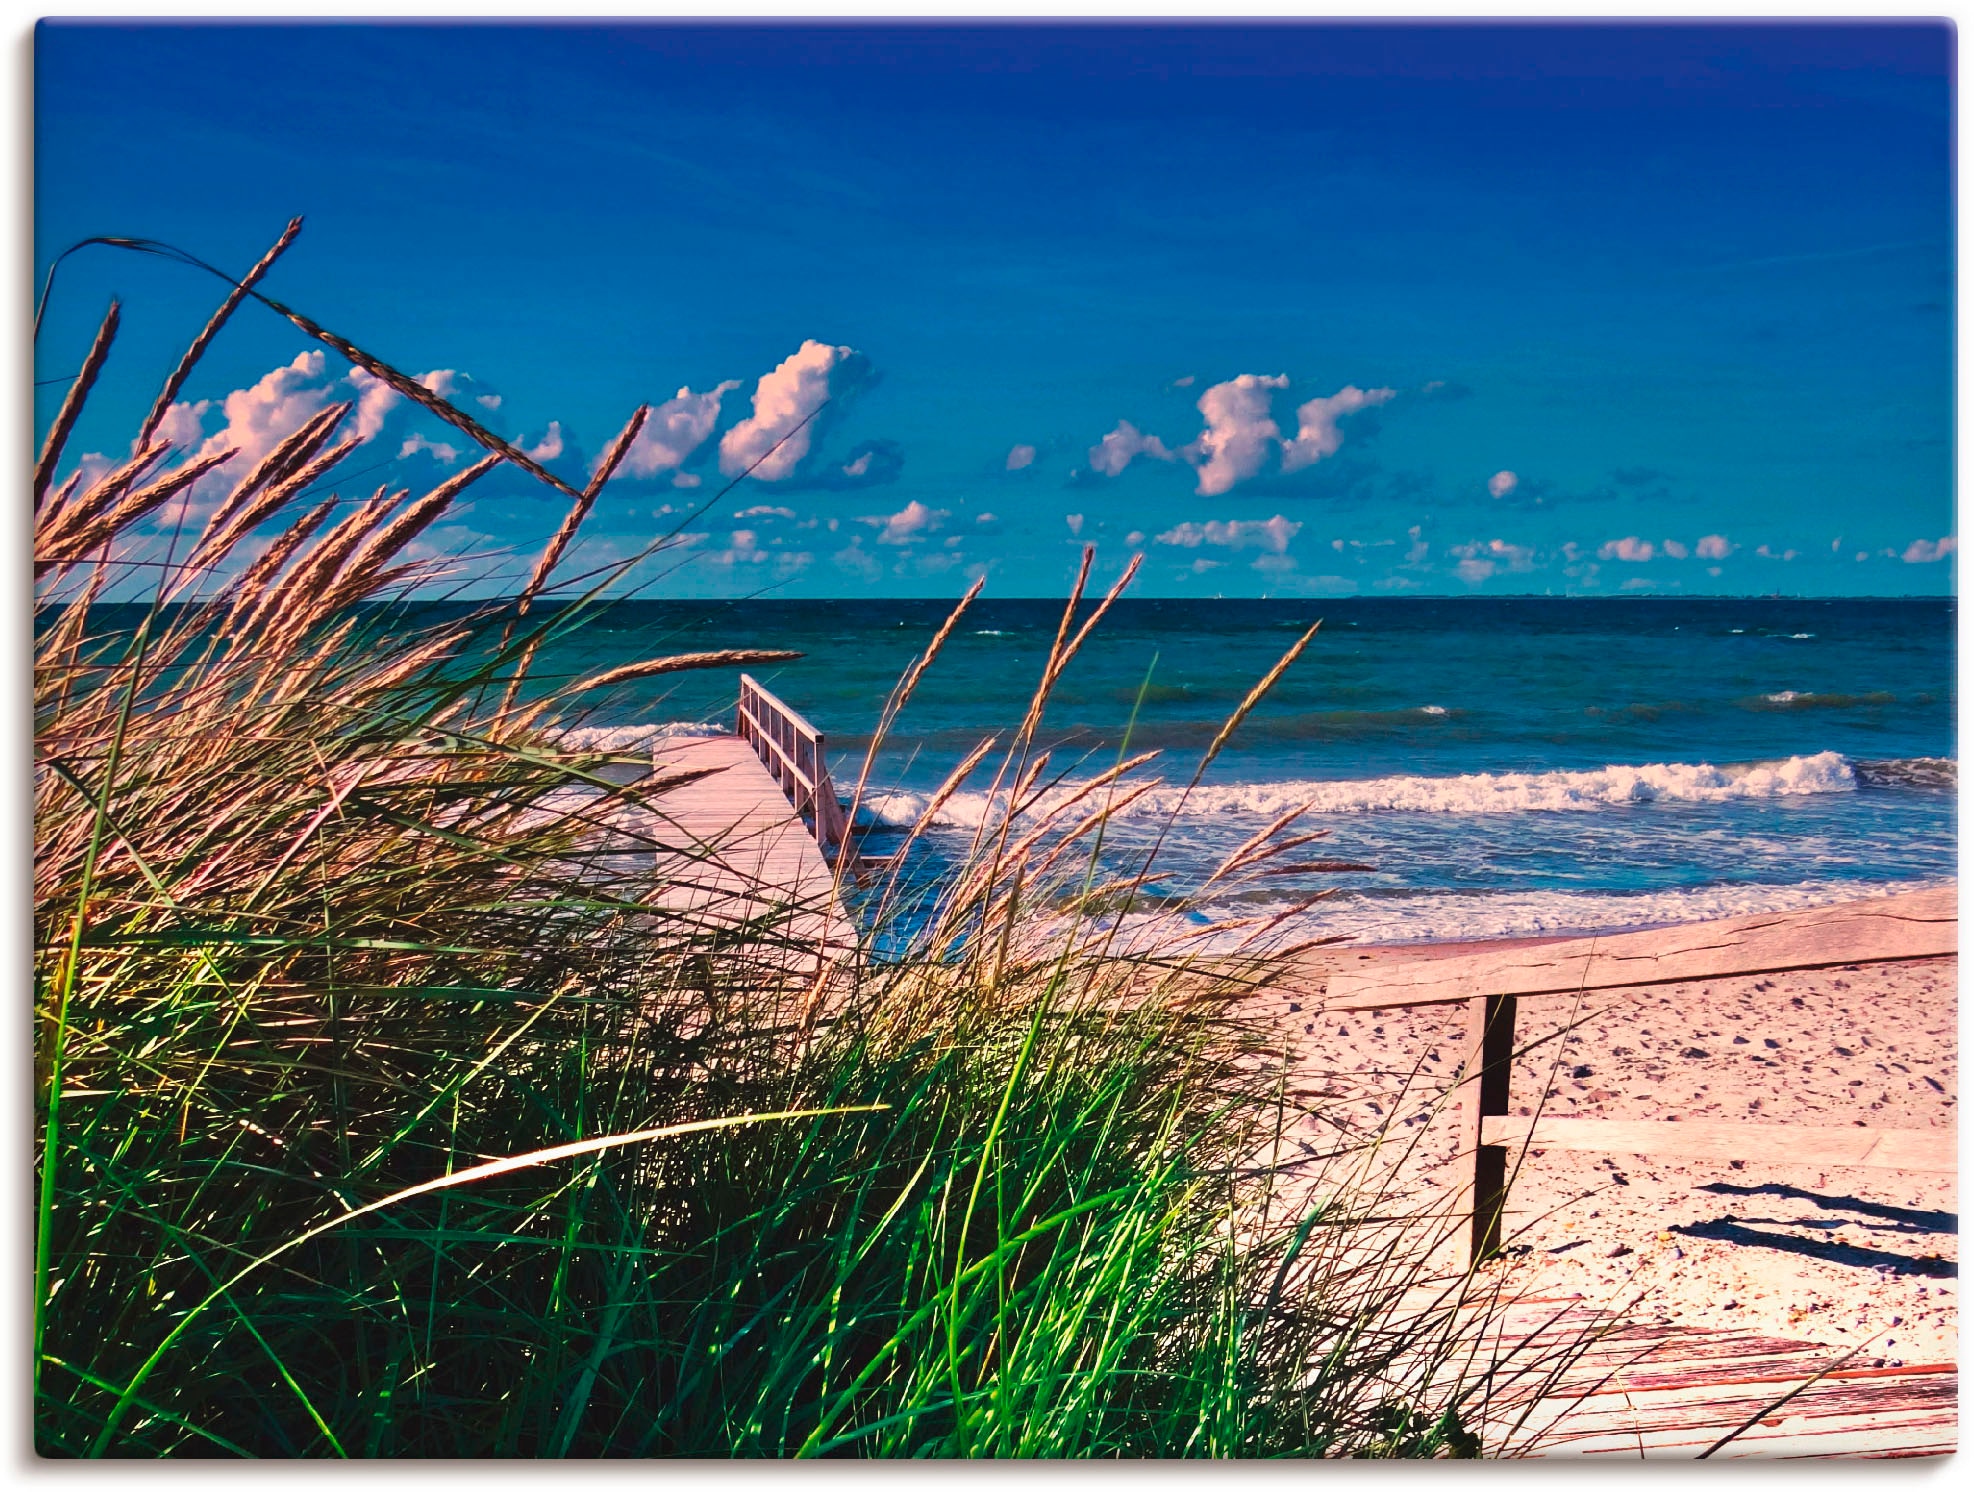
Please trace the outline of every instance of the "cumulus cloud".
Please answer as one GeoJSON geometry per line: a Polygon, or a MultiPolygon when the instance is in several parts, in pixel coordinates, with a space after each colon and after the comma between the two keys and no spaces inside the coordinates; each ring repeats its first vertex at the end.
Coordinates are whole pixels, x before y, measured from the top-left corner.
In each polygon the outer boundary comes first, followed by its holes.
{"type": "Polygon", "coordinates": [[[249,387],[228,393],[221,407],[227,424],[201,446],[200,456],[235,446],[241,452],[230,465],[244,473],[283,439],[330,403],[330,387],[322,381],[326,359],[320,349],[300,353],[293,361],[269,372],[249,387]]]}
{"type": "Polygon", "coordinates": [[[1916,539],[1905,549],[1901,557],[1904,563],[1911,564],[1938,562],[1956,550],[1957,542],[1953,536],[1945,536],[1936,541],[1916,539]]]}
{"type": "Polygon", "coordinates": [[[1288,376],[1247,374],[1208,386],[1195,403],[1206,424],[1196,439],[1176,451],[1124,420],[1089,451],[1089,470],[1104,476],[1117,476],[1141,455],[1166,462],[1183,459],[1197,469],[1196,494],[1215,497],[1260,474],[1273,463],[1284,473],[1298,471],[1334,454],[1343,442],[1341,419],[1396,397],[1393,388],[1362,389],[1350,384],[1331,395],[1307,401],[1298,407],[1296,434],[1285,438],[1271,411],[1274,393],[1290,386],[1288,376]]]}
{"type": "Polygon", "coordinates": [[[1032,465],[1037,455],[1037,447],[1027,444],[1017,444],[1011,448],[1006,457],[1005,469],[1009,471],[1022,470],[1032,465]]]}
{"type": "Polygon", "coordinates": [[[761,517],[775,517],[792,519],[797,516],[792,509],[784,506],[754,505],[740,510],[732,516],[738,520],[761,517]]]}
{"type": "Polygon", "coordinates": [[[1501,470],[1488,479],[1487,488],[1490,495],[1495,498],[1500,498],[1512,493],[1519,484],[1519,478],[1515,472],[1508,470],[1501,470]]]}
{"type": "Polygon", "coordinates": [[[938,530],[950,514],[948,510],[930,508],[921,501],[912,500],[901,511],[888,515],[865,516],[858,520],[879,529],[876,539],[879,543],[899,545],[910,543],[919,537],[938,530]]]}
{"type": "Polygon", "coordinates": [[[1176,454],[1168,449],[1158,437],[1143,434],[1127,420],[1120,420],[1117,427],[1089,450],[1088,457],[1091,469],[1105,476],[1116,477],[1138,456],[1169,462],[1177,459],[1176,454]]]}
{"type": "Polygon", "coordinates": [[[1655,552],[1653,545],[1634,536],[1606,542],[1598,551],[1598,558],[1605,560],[1616,559],[1622,561],[1636,563],[1651,561],[1655,552]]]}
{"type": "Polygon", "coordinates": [[[1686,546],[1680,541],[1672,539],[1662,541],[1661,548],[1663,553],[1670,558],[1679,559],[1684,559],[1688,557],[1689,552],[1686,546]]]}
{"type": "Polygon", "coordinates": [[[1337,422],[1343,417],[1387,402],[1395,396],[1395,390],[1388,387],[1365,390],[1348,384],[1333,395],[1308,401],[1297,408],[1298,433],[1295,439],[1283,442],[1282,468],[1286,473],[1298,470],[1333,454],[1340,448],[1343,436],[1337,422]]]}
{"type": "Polygon", "coordinates": [[[1702,559],[1722,559],[1728,557],[1734,547],[1723,535],[1711,534],[1701,537],[1695,547],[1695,555],[1702,559]]]}
{"type": "Polygon", "coordinates": [[[545,462],[557,459],[563,454],[565,447],[564,437],[559,421],[551,421],[541,441],[531,447],[524,447],[524,454],[539,462],[545,462]]]}
{"type": "MultiPolygon", "coordinates": [[[[458,462],[460,450],[450,443],[431,440],[421,434],[414,433],[403,442],[398,451],[398,459],[405,459],[421,452],[428,454],[443,464],[450,465],[458,462]]],[[[558,438],[557,451],[560,449],[558,438]]]]}
{"type": "Polygon", "coordinates": [[[753,414],[732,427],[720,441],[720,464],[723,474],[736,477],[754,465],[753,478],[764,481],[787,480],[798,473],[817,433],[813,416],[831,396],[857,387],[868,378],[868,362],[849,346],[834,346],[811,339],[758,381],[753,395],[753,414]]]}
{"type": "Polygon", "coordinates": [[[175,403],[168,408],[157,428],[156,435],[175,447],[197,445],[204,439],[203,418],[211,406],[210,400],[201,400],[194,403],[175,403]]]}
{"type": "Polygon", "coordinates": [[[347,380],[358,393],[355,433],[360,440],[368,441],[379,433],[392,410],[403,401],[403,397],[381,379],[360,368],[352,368],[347,380]]]}
{"type": "Polygon", "coordinates": [[[1270,414],[1272,391],[1289,386],[1287,376],[1245,374],[1208,388],[1196,403],[1208,425],[1187,451],[1198,467],[1197,494],[1218,495],[1258,473],[1279,440],[1279,427],[1270,414]]]}
{"type": "Polygon", "coordinates": [[[1450,556],[1460,561],[1459,572],[1464,580],[1484,579],[1504,567],[1512,573],[1525,573],[1533,568],[1534,551],[1532,547],[1517,545],[1503,539],[1497,538],[1449,547],[1450,556]]]}
{"type": "Polygon", "coordinates": [[[624,458],[622,469],[631,476],[646,477],[680,468],[709,437],[718,421],[724,396],[742,386],[738,381],[727,380],[697,395],[688,387],[681,387],[675,396],[654,408],[624,458]]]}
{"type": "Polygon", "coordinates": [[[1290,541],[1303,525],[1277,514],[1267,520],[1212,520],[1205,523],[1186,522],[1157,535],[1156,543],[1189,548],[1207,545],[1235,548],[1259,547],[1278,554],[1285,552],[1290,541]]]}
{"type": "Polygon", "coordinates": [[[499,410],[503,402],[502,395],[489,393],[476,396],[476,402],[490,412],[499,410]]]}
{"type": "Polygon", "coordinates": [[[1073,537],[1080,537],[1083,530],[1085,514],[1079,513],[1065,514],[1065,522],[1073,537]]]}

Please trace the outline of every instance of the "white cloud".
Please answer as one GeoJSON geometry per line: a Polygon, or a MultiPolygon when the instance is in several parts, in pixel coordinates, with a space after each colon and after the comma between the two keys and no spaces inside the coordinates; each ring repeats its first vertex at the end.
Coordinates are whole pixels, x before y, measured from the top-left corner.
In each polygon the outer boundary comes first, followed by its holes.
{"type": "Polygon", "coordinates": [[[1180,389],[1192,387],[1196,381],[1196,375],[1189,374],[1174,379],[1170,387],[1180,389]]]}
{"type": "Polygon", "coordinates": [[[1037,447],[1027,444],[1017,444],[1011,448],[1006,457],[1005,469],[1009,471],[1021,470],[1033,464],[1037,455],[1037,447]]]}
{"type": "Polygon", "coordinates": [[[490,412],[499,410],[503,402],[502,396],[498,394],[483,394],[476,396],[476,402],[490,412]]]}
{"type": "Polygon", "coordinates": [[[366,443],[380,432],[388,415],[403,400],[402,396],[381,379],[360,368],[352,368],[346,380],[358,394],[355,435],[366,443]]]}
{"type": "Polygon", "coordinates": [[[936,531],[950,515],[948,510],[928,508],[922,501],[912,500],[901,511],[885,516],[865,516],[858,521],[878,527],[877,542],[887,544],[908,544],[918,537],[936,531]]]}
{"type": "Polygon", "coordinates": [[[1757,547],[1756,554],[1761,557],[1786,561],[1792,560],[1797,557],[1798,552],[1793,549],[1786,549],[1779,553],[1775,552],[1769,545],[1763,544],[1757,547]]]}
{"type": "Polygon", "coordinates": [[[1142,546],[1147,536],[1142,531],[1134,529],[1126,535],[1125,542],[1127,546],[1136,547],[1142,546]]]}
{"type": "Polygon", "coordinates": [[[1689,551],[1683,543],[1677,540],[1667,539],[1662,542],[1661,549],[1666,556],[1676,559],[1684,559],[1688,557],[1689,551]]]}
{"type": "Polygon", "coordinates": [[[250,387],[228,393],[221,407],[227,423],[219,432],[206,439],[197,454],[203,456],[232,447],[240,453],[215,475],[227,487],[264,458],[275,446],[330,403],[329,386],[321,382],[327,361],[320,349],[300,353],[292,362],[270,371],[250,387]]]}
{"type": "Polygon", "coordinates": [[[1450,547],[1447,554],[1463,563],[1459,567],[1462,578],[1473,579],[1467,567],[1485,565],[1486,569],[1477,573],[1482,580],[1502,566],[1513,573],[1524,573],[1532,569],[1534,552],[1532,547],[1516,545],[1500,538],[1483,542],[1479,541],[1450,547]]]}
{"type": "Polygon", "coordinates": [[[1917,538],[1905,549],[1901,557],[1904,562],[1910,564],[1935,562],[1943,559],[1957,548],[1957,540],[1952,536],[1945,536],[1935,542],[1917,538]]]}
{"type": "Polygon", "coordinates": [[[1285,472],[1298,470],[1335,453],[1342,443],[1342,434],[1337,422],[1344,416],[1385,403],[1395,396],[1395,390],[1388,387],[1365,390],[1348,385],[1333,395],[1308,401],[1297,408],[1298,434],[1293,440],[1283,442],[1282,468],[1285,472]]]}
{"type": "Polygon", "coordinates": [[[421,452],[428,454],[443,464],[450,465],[458,462],[460,450],[449,443],[431,440],[421,434],[414,433],[403,442],[398,452],[398,459],[402,460],[421,452]]]}
{"type": "Polygon", "coordinates": [[[1515,491],[1519,483],[1518,475],[1510,470],[1501,470],[1488,479],[1487,488],[1492,497],[1499,498],[1506,496],[1515,491]]]}
{"type": "Polygon", "coordinates": [[[544,462],[560,458],[565,448],[564,436],[559,422],[552,419],[541,441],[532,447],[524,447],[524,454],[539,462],[544,462]]]}
{"type": "Polygon", "coordinates": [[[211,406],[211,400],[201,400],[194,403],[179,402],[169,406],[156,431],[157,437],[165,440],[175,447],[196,445],[203,440],[203,417],[211,406]]]}
{"type": "Polygon", "coordinates": [[[1225,562],[1203,558],[1193,560],[1190,568],[1193,574],[1203,574],[1213,569],[1222,567],[1225,562]]]}
{"type": "MultiPolygon", "coordinates": [[[[718,420],[724,395],[741,387],[739,381],[727,380],[698,395],[688,387],[681,387],[673,398],[653,408],[625,456],[622,469],[631,476],[648,477],[681,467],[711,434],[718,420]]],[[[674,485],[697,485],[696,477],[692,482],[674,485]]]]}
{"type": "Polygon", "coordinates": [[[1072,535],[1077,537],[1081,536],[1084,524],[1084,514],[1080,513],[1065,514],[1065,521],[1072,535]]]}
{"type": "Polygon", "coordinates": [[[1655,553],[1653,545],[1634,536],[1629,536],[1622,539],[1607,542],[1598,549],[1598,558],[1605,560],[1615,559],[1627,562],[1638,563],[1650,561],[1655,553]]]}
{"type": "Polygon", "coordinates": [[[1284,554],[1266,553],[1256,558],[1250,567],[1261,573],[1281,576],[1294,572],[1299,564],[1294,557],[1284,554]]]}
{"type": "Polygon", "coordinates": [[[783,481],[795,475],[810,448],[814,422],[803,424],[830,395],[834,373],[857,354],[848,346],[833,346],[810,339],[756,384],[752,414],[725,433],[720,445],[721,472],[736,477],[759,461],[752,474],[756,480],[783,481]]]}
{"type": "Polygon", "coordinates": [[[740,510],[733,515],[736,519],[744,519],[760,517],[774,517],[792,519],[796,517],[794,510],[784,506],[755,505],[740,510]]]}
{"type": "Polygon", "coordinates": [[[1701,537],[1695,547],[1695,555],[1702,559],[1723,559],[1729,556],[1734,547],[1723,535],[1711,534],[1701,537]]]}
{"type": "Polygon", "coordinates": [[[1280,431],[1269,410],[1273,391],[1289,386],[1287,376],[1245,374],[1208,388],[1196,402],[1208,426],[1186,450],[1198,466],[1198,495],[1219,495],[1258,473],[1278,440],[1280,431]]]}
{"type": "Polygon", "coordinates": [[[1260,547],[1278,554],[1285,552],[1290,541],[1303,525],[1278,514],[1267,520],[1212,520],[1202,524],[1189,521],[1157,535],[1156,543],[1197,549],[1201,544],[1234,548],[1260,547]]]}
{"type": "Polygon", "coordinates": [[[1120,420],[1117,427],[1089,450],[1088,457],[1091,469],[1110,477],[1118,476],[1138,455],[1168,462],[1178,459],[1176,454],[1168,449],[1158,437],[1145,435],[1128,421],[1120,420]]]}
{"type": "Polygon", "coordinates": [[[456,369],[436,369],[419,376],[416,381],[422,386],[440,398],[450,401],[459,389],[459,376],[456,369]]]}
{"type": "Polygon", "coordinates": [[[1460,578],[1470,584],[1477,585],[1494,574],[1496,567],[1491,560],[1476,558],[1468,558],[1460,561],[1456,568],[1460,578]]]}
{"type": "Polygon", "coordinates": [[[670,480],[670,485],[677,489],[692,489],[700,486],[703,480],[698,474],[683,472],[675,472],[670,480]]]}

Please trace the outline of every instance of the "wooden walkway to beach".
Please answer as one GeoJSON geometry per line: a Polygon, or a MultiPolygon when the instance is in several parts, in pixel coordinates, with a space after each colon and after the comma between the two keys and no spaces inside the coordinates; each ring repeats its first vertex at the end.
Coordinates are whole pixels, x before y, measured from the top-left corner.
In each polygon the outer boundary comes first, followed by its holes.
{"type": "Polygon", "coordinates": [[[663,738],[653,748],[651,781],[691,774],[692,780],[660,794],[638,833],[660,847],[651,858],[652,903],[703,934],[747,936],[750,958],[762,964],[762,978],[784,975],[790,982],[809,982],[825,967],[854,955],[857,933],[839,895],[836,875],[810,830],[749,743],[736,736],[663,738]]]}
{"type": "Polygon", "coordinates": [[[1567,1299],[1520,1301],[1500,1316],[1490,1336],[1502,1360],[1482,1415],[1483,1439],[1488,1456],[1623,1459],[1911,1457],[1953,1453],[1957,1448],[1957,1364],[1950,1362],[1888,1364],[1865,1353],[1745,1331],[1695,1329],[1664,1321],[1631,1322],[1567,1299]]]}

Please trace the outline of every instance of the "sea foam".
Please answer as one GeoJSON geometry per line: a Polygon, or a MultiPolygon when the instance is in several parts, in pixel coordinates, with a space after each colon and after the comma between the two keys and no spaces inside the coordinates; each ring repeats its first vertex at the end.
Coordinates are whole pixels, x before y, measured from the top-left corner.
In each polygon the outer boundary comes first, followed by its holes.
{"type": "MultiPolygon", "coordinates": [[[[1129,806],[1131,815],[1182,813],[1187,816],[1241,813],[1272,816],[1303,805],[1316,815],[1389,811],[1476,814],[1590,810],[1649,802],[1716,802],[1855,791],[1859,779],[1841,754],[1828,751],[1776,761],[1717,766],[1705,763],[1656,763],[1606,766],[1595,770],[1530,773],[1478,773],[1452,777],[1396,776],[1340,781],[1297,780],[1203,785],[1186,794],[1177,785],[1156,788],[1129,806]]],[[[928,801],[925,794],[893,790],[870,796],[872,810],[890,822],[912,823],[928,801]]],[[[940,809],[936,822],[965,827],[980,825],[991,807],[985,793],[958,793],[940,809]]],[[[1058,799],[1076,789],[1067,783],[1057,793],[1058,799]]]]}

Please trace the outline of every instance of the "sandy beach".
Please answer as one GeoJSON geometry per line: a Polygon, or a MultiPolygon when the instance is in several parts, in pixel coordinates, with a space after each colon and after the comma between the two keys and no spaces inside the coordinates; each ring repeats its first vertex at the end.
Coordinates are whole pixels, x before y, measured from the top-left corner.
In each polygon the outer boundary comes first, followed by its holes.
{"type": "MultiPolygon", "coordinates": [[[[1534,1150],[1522,1157],[1504,1224],[1505,1255],[1487,1269],[1513,1296],[1580,1296],[1636,1320],[1752,1330],[1801,1341],[1860,1348],[1856,1366],[1951,1362],[1956,1358],[1957,1195],[1952,1174],[1534,1150]]],[[[1513,1109],[1530,1116],[1546,1088],[1548,1117],[1765,1123],[1951,1130],[1957,1125],[1956,958],[1940,958],[1625,990],[1521,1004],[1513,1109]]],[[[1383,1131],[1398,1189],[1417,1207],[1449,1195],[1457,1125],[1441,1106],[1448,1076],[1459,1060],[1465,1016],[1455,1005],[1321,1015],[1320,1002],[1302,995],[1272,1005],[1299,1048],[1305,1118],[1289,1145],[1312,1159],[1383,1131]]],[[[1378,960],[1441,959],[1523,943],[1447,944],[1329,951],[1311,973],[1378,960]]]]}

